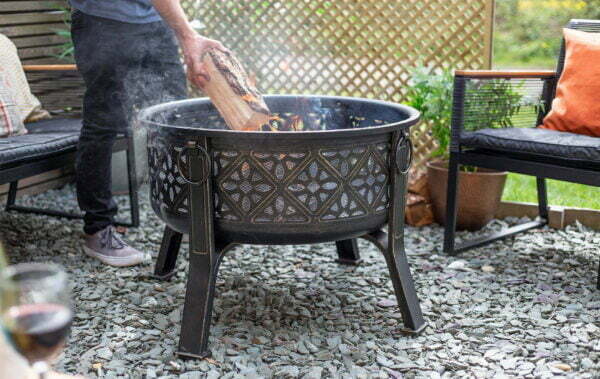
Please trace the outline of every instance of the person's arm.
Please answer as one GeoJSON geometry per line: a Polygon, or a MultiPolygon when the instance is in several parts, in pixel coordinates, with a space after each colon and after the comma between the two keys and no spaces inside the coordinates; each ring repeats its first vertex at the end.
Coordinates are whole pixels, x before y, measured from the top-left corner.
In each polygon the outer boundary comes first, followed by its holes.
{"type": "Polygon", "coordinates": [[[210,80],[201,58],[206,50],[210,48],[217,48],[222,50],[226,50],[224,46],[218,41],[207,38],[202,36],[195,31],[190,24],[182,8],[179,0],[152,0],[154,7],[169,26],[173,29],[182,49],[187,70],[188,79],[195,85],[201,88],[210,80]]]}

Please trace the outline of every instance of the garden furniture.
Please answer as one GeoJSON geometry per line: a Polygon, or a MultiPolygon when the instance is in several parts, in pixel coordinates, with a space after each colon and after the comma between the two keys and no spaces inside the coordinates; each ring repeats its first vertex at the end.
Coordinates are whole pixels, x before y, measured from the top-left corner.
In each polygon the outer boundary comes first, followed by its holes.
{"type": "MultiPolygon", "coordinates": [[[[19,2],[9,1],[0,3],[0,32],[10,39],[16,46],[32,93],[39,99],[43,107],[54,116],[50,119],[24,125],[30,133],[23,135],[0,139],[0,185],[10,183],[7,199],[6,210],[29,212],[72,218],[82,217],[59,210],[37,209],[17,205],[16,198],[19,181],[51,170],[73,167],[81,125],[81,111],[85,86],[76,66],[71,64],[57,64],[57,57],[53,54],[59,54],[65,47],[56,45],[67,41],[64,36],[57,35],[57,30],[65,20],[65,14],[56,11],[55,5],[48,2],[30,2],[26,4],[19,2]]],[[[138,180],[135,164],[134,141],[138,136],[131,135],[121,135],[115,143],[114,151],[124,151],[126,155],[130,210],[130,221],[121,225],[135,226],[139,225],[139,208],[137,194],[138,180]]]]}
{"type": "MultiPolygon", "coordinates": [[[[0,184],[10,183],[5,210],[72,218],[79,218],[83,216],[59,210],[34,208],[17,205],[16,198],[19,181],[52,170],[69,167],[74,164],[81,125],[80,108],[83,88],[81,79],[75,65],[26,65],[22,67],[27,75],[32,93],[39,98],[43,106],[53,114],[52,118],[26,124],[27,134],[0,139],[0,184]]],[[[139,226],[139,213],[137,193],[137,183],[134,160],[132,135],[121,135],[115,144],[114,151],[126,151],[128,170],[130,210],[130,222],[118,224],[129,226],[139,226]]]]}
{"type": "MultiPolygon", "coordinates": [[[[563,39],[556,71],[511,72],[501,71],[456,71],[454,82],[452,126],[447,194],[446,226],[443,251],[452,255],[473,248],[482,246],[493,241],[546,225],[548,221],[548,205],[545,179],[549,178],[600,187],[600,138],[536,127],[541,124],[555,98],[557,85],[565,65],[565,43],[563,39]],[[455,231],[456,227],[458,171],[460,164],[536,176],[538,197],[539,217],[535,220],[520,224],[480,238],[465,242],[459,246],[455,246],[455,231]],[[509,104],[507,97],[498,96],[491,86],[483,85],[492,82],[499,83],[510,82],[521,98],[517,111],[510,124],[499,128],[493,128],[486,122],[494,112],[503,111],[509,104]]],[[[600,20],[571,20],[566,28],[589,32],[600,33],[600,20]]],[[[600,267],[597,284],[600,289],[600,267]]]]}

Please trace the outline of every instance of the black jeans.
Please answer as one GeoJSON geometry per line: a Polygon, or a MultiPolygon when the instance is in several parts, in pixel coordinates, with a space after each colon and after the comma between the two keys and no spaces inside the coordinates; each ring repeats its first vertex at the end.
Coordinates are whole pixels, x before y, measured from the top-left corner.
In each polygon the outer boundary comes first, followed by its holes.
{"type": "Polygon", "coordinates": [[[187,97],[185,74],[179,58],[178,48],[172,32],[163,22],[140,24],[125,23],[88,15],[76,10],[72,13],[72,37],[75,48],[75,59],[86,86],[83,107],[83,125],[79,142],[76,165],[77,196],[80,208],[84,211],[85,233],[92,234],[112,224],[118,209],[111,192],[111,161],[113,145],[118,134],[127,134],[138,109],[158,103],[187,97]]]}

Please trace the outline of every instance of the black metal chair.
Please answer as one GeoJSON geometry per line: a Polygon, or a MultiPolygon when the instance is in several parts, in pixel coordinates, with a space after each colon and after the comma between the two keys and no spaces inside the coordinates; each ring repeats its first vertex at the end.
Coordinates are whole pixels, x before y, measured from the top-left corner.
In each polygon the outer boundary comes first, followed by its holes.
{"type": "MultiPolygon", "coordinates": [[[[478,71],[455,71],[453,108],[447,200],[446,226],[443,251],[452,255],[528,230],[546,225],[548,221],[548,205],[545,179],[549,178],[600,187],[600,138],[536,128],[550,109],[556,90],[556,85],[564,67],[565,45],[563,40],[556,71],[520,72],[478,71]],[[469,165],[536,176],[539,210],[539,217],[534,221],[528,222],[455,246],[458,173],[459,165],[469,165]],[[507,107],[513,107],[511,122],[500,125],[489,125],[490,115],[496,112],[506,112],[507,107]],[[518,104],[511,104],[510,93],[499,91],[494,83],[511,83],[512,94],[517,93],[518,104]]],[[[570,20],[568,28],[600,33],[600,20],[570,20]]],[[[600,290],[600,266],[597,285],[600,290]]]]}
{"type": "MultiPolygon", "coordinates": [[[[81,101],[85,87],[75,65],[40,65],[36,66],[24,66],[32,92],[40,99],[45,108],[55,115],[52,119],[26,124],[29,134],[5,138],[0,145],[0,184],[10,183],[4,210],[38,214],[75,219],[82,218],[82,214],[75,214],[56,209],[45,209],[20,205],[16,203],[19,181],[49,171],[73,166],[81,127],[81,101]]],[[[113,148],[114,152],[125,151],[127,158],[127,168],[130,209],[130,221],[117,221],[116,225],[139,227],[139,207],[137,175],[135,166],[134,141],[133,133],[118,137],[113,148]]]]}

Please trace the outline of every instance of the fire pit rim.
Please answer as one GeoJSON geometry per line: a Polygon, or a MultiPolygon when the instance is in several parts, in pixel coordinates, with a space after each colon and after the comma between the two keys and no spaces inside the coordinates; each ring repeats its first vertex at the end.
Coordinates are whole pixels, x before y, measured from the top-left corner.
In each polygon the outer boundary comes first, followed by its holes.
{"type": "Polygon", "coordinates": [[[228,129],[211,129],[167,124],[149,120],[152,115],[162,111],[169,111],[178,106],[192,104],[205,104],[210,103],[210,99],[206,97],[188,99],[166,102],[148,107],[140,111],[137,118],[139,122],[163,128],[169,128],[174,131],[190,131],[201,132],[208,136],[236,135],[247,138],[257,137],[282,138],[288,139],[292,135],[296,138],[304,138],[325,137],[330,138],[340,136],[348,137],[355,134],[367,135],[372,133],[376,134],[394,131],[400,127],[408,128],[418,123],[421,116],[420,112],[409,106],[387,101],[365,98],[345,96],[310,95],[264,95],[265,100],[289,98],[299,98],[337,101],[351,101],[365,104],[370,106],[374,105],[391,108],[409,115],[406,119],[391,123],[366,127],[334,130],[289,131],[240,131],[228,129]]]}

